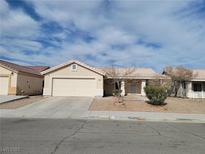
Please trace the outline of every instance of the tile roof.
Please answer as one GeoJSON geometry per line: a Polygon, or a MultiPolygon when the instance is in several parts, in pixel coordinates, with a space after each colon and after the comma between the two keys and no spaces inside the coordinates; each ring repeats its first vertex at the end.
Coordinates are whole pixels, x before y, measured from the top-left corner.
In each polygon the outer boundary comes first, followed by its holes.
{"type": "MultiPolygon", "coordinates": [[[[193,74],[192,81],[205,81],[205,69],[189,69],[193,71],[193,74]]],[[[166,71],[164,70],[162,74],[165,74],[166,76],[166,71]]],[[[173,70],[176,71],[176,69],[173,70]]]]}
{"type": "MultiPolygon", "coordinates": [[[[118,77],[122,78],[139,79],[167,79],[167,77],[163,75],[161,75],[157,73],[153,70],[150,68],[116,68],[116,71],[118,75],[118,77]],[[127,71],[132,71],[129,73],[127,73],[127,71]]],[[[111,68],[99,68],[91,67],[88,65],[84,63],[80,62],[76,60],[71,60],[67,62],[50,68],[51,69],[44,70],[46,71],[41,72],[41,74],[45,74],[49,73],[66,66],[72,64],[72,63],[76,63],[93,71],[102,75],[104,75],[109,78],[113,78],[111,71],[114,70],[110,67],[111,68]]]]}
{"type": "Polygon", "coordinates": [[[162,75],[159,74],[154,71],[153,69],[149,68],[101,68],[101,70],[105,72],[107,77],[109,78],[113,78],[115,76],[115,77],[133,79],[154,79],[158,78],[157,79],[161,78],[162,79],[166,78],[166,76],[162,75]],[[113,75],[114,73],[115,75],[113,75]]]}
{"type": "Polygon", "coordinates": [[[50,68],[51,67],[45,66],[25,66],[27,67],[35,70],[39,72],[45,71],[46,70],[50,68]]]}
{"type": "Polygon", "coordinates": [[[205,69],[193,69],[193,73],[194,75],[193,80],[205,80],[205,69]]]}
{"type": "Polygon", "coordinates": [[[97,74],[105,75],[104,72],[99,69],[92,67],[86,64],[76,60],[71,60],[69,61],[64,63],[50,68],[40,73],[42,74],[43,74],[43,75],[54,71],[61,68],[69,65],[75,63],[88,69],[93,71],[94,72],[99,73],[97,74]]]}
{"type": "Polygon", "coordinates": [[[0,65],[8,69],[10,69],[17,72],[22,72],[32,74],[41,76],[40,71],[42,66],[41,65],[38,69],[36,66],[33,68],[30,66],[24,66],[16,64],[2,60],[0,60],[0,65]]]}

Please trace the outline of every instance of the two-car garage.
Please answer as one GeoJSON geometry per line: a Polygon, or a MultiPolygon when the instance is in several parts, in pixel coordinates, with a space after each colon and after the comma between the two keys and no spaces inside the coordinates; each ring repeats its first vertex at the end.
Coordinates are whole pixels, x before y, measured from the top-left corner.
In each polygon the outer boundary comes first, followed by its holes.
{"type": "Polygon", "coordinates": [[[53,86],[52,91],[52,95],[55,96],[80,96],[94,96],[95,94],[96,85],[95,78],[53,78],[52,84],[53,86]]]}
{"type": "Polygon", "coordinates": [[[43,95],[56,96],[87,96],[91,97],[96,96],[103,96],[103,81],[104,73],[96,69],[78,61],[69,61],[69,62],[53,67],[41,73],[44,75],[44,88],[43,95]]]}

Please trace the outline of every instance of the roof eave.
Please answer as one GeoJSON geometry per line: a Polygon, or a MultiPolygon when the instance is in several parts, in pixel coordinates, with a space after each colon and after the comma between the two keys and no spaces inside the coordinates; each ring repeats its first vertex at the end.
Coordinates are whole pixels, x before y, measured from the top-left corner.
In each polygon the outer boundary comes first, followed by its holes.
{"type": "Polygon", "coordinates": [[[13,72],[17,73],[20,72],[12,68],[2,64],[0,64],[0,66],[13,72]]]}
{"type": "Polygon", "coordinates": [[[162,77],[150,76],[140,76],[126,77],[114,77],[106,76],[107,79],[143,79],[141,80],[145,79],[143,80],[150,79],[166,79],[162,77]]]}
{"type": "Polygon", "coordinates": [[[103,76],[105,76],[105,73],[99,71],[94,68],[80,62],[75,60],[70,60],[72,61],[69,61],[65,63],[58,65],[46,70],[41,72],[42,75],[44,75],[54,71],[63,67],[69,65],[73,63],[75,63],[92,71],[103,76]]]}
{"type": "Polygon", "coordinates": [[[193,79],[190,81],[205,81],[205,78],[199,78],[197,79],[193,79]]]}

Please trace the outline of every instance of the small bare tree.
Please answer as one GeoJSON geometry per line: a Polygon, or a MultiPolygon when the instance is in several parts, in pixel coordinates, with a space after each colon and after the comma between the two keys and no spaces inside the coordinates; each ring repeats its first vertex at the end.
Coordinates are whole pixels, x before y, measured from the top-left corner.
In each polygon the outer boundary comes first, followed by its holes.
{"type": "Polygon", "coordinates": [[[164,74],[169,76],[170,77],[172,81],[171,88],[171,93],[173,93],[175,97],[177,96],[181,97],[185,97],[186,96],[186,92],[183,86],[184,85],[185,87],[186,81],[190,81],[195,75],[192,70],[179,66],[174,68],[170,66],[169,66],[164,69],[164,74]]]}
{"type": "Polygon", "coordinates": [[[104,69],[104,72],[106,72],[107,77],[111,79],[112,79],[114,87],[113,95],[117,98],[117,102],[120,103],[124,103],[124,99],[123,98],[124,94],[122,94],[123,90],[122,92],[121,87],[122,85],[121,84],[123,80],[125,85],[126,84],[126,80],[125,79],[130,77],[135,70],[135,68],[117,68],[113,66],[110,68],[104,69]],[[116,90],[116,86],[118,87],[116,90]]]}

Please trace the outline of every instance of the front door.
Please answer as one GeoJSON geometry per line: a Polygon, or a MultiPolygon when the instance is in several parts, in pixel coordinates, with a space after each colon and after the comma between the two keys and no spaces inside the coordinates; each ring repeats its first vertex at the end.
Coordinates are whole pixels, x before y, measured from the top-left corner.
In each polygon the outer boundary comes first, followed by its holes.
{"type": "Polygon", "coordinates": [[[130,93],[136,93],[137,91],[137,85],[135,81],[132,81],[130,85],[130,93]]]}

